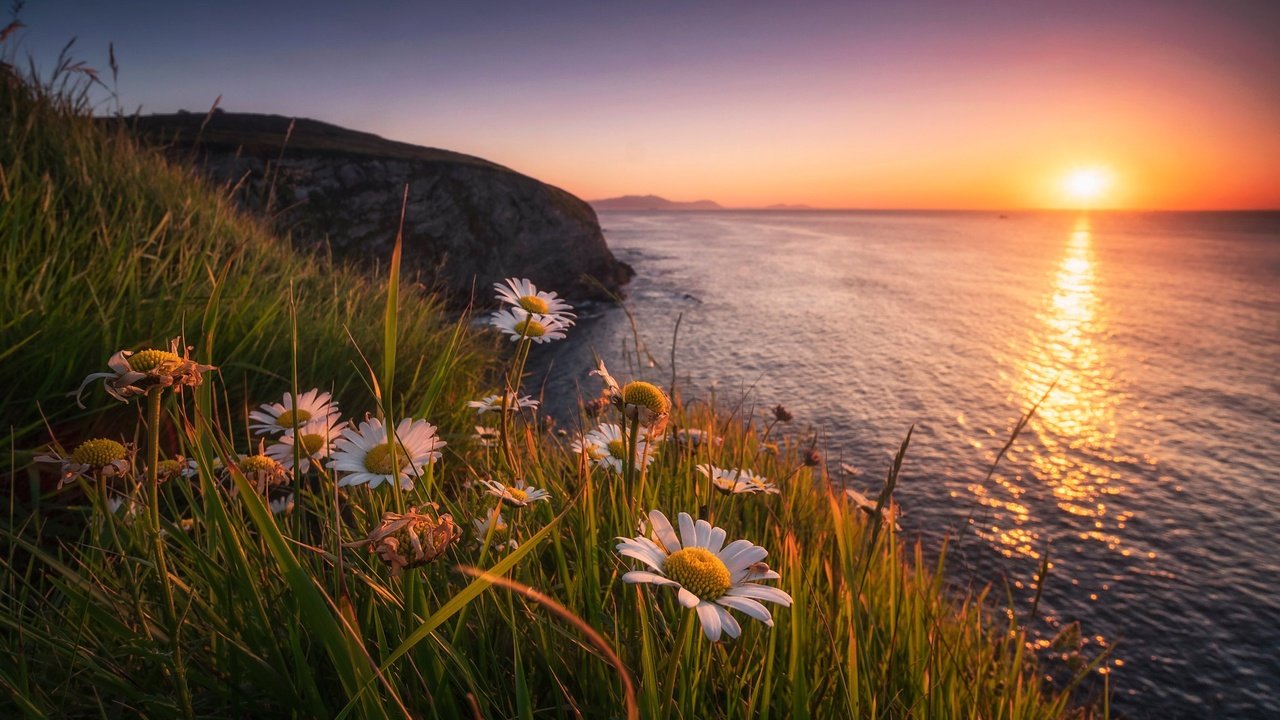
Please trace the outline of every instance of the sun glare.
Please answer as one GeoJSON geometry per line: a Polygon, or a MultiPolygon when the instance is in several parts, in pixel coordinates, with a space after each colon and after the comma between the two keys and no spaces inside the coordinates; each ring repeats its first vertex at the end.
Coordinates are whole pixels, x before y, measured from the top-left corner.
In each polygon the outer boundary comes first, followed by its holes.
{"type": "Polygon", "coordinates": [[[1067,196],[1073,201],[1083,204],[1089,204],[1101,199],[1110,186],[1111,178],[1107,170],[1097,167],[1075,169],[1065,178],[1064,185],[1067,196]]]}

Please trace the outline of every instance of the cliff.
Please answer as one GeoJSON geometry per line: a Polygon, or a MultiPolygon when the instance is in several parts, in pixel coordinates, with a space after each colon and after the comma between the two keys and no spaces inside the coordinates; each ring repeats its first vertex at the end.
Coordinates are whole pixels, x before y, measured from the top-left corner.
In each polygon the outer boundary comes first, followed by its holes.
{"type": "Polygon", "coordinates": [[[490,284],[509,276],[527,277],[572,299],[601,298],[605,295],[588,277],[616,293],[634,274],[630,267],[614,258],[604,240],[595,212],[587,203],[562,190],[483,159],[449,151],[403,143],[317,121],[259,114],[216,112],[207,118],[201,114],[182,113],[131,118],[127,122],[143,139],[164,145],[173,157],[194,160],[213,181],[235,188],[236,197],[250,210],[266,213],[301,246],[327,247],[336,255],[367,263],[387,261],[399,222],[404,188],[409,187],[403,254],[405,270],[457,300],[466,301],[474,285],[479,302],[488,301],[490,284]]]}

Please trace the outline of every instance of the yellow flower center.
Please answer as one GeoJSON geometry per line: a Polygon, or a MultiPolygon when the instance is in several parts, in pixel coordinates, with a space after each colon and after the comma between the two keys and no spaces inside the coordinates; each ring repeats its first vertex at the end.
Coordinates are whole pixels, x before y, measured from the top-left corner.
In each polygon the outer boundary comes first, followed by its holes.
{"type": "Polygon", "coordinates": [[[506,490],[507,494],[513,499],[518,502],[525,502],[528,497],[528,493],[521,489],[513,487],[507,487],[506,490]]]}
{"type": "Polygon", "coordinates": [[[283,469],[278,462],[271,458],[265,455],[253,455],[242,459],[239,464],[240,471],[247,475],[265,472],[269,473],[278,471],[283,469]]]}
{"type": "Polygon", "coordinates": [[[395,466],[392,465],[392,456],[390,443],[383,443],[370,449],[365,456],[364,462],[367,472],[379,475],[398,475],[407,464],[408,460],[402,448],[395,453],[395,466]]]}
{"type": "Polygon", "coordinates": [[[514,324],[514,330],[520,335],[526,337],[540,337],[546,334],[547,331],[545,326],[532,318],[526,318],[514,324]]]}
{"type": "Polygon", "coordinates": [[[72,453],[72,459],[75,463],[89,466],[95,469],[100,469],[109,465],[113,462],[124,459],[127,451],[123,445],[115,441],[107,439],[91,439],[79,445],[72,453]]]}
{"type": "Polygon", "coordinates": [[[643,407],[659,415],[666,414],[670,409],[670,401],[662,390],[650,383],[642,381],[633,381],[625,385],[621,391],[623,403],[643,407]]]}
{"type": "Polygon", "coordinates": [[[530,313],[545,314],[549,313],[549,305],[544,299],[531,295],[527,295],[518,299],[519,306],[530,313]]]}
{"type": "Polygon", "coordinates": [[[292,429],[297,425],[301,425],[311,419],[312,415],[309,411],[302,409],[295,409],[291,410],[286,410],[279,415],[277,419],[277,423],[281,428],[292,429]]]}
{"type": "Polygon", "coordinates": [[[625,445],[622,439],[609,441],[606,446],[610,455],[616,458],[625,459],[627,455],[625,445]]]}
{"type": "Polygon", "coordinates": [[[134,354],[126,360],[131,370],[146,373],[168,364],[181,362],[181,358],[173,352],[152,349],[148,349],[134,354]]]}
{"type": "Polygon", "coordinates": [[[715,555],[706,549],[698,547],[690,547],[675,552],[666,558],[663,567],[664,574],[703,600],[713,600],[722,596],[732,585],[730,573],[726,565],[715,555]]]}
{"type": "Polygon", "coordinates": [[[157,470],[159,475],[163,477],[174,476],[178,475],[183,468],[183,464],[173,459],[161,460],[157,465],[157,470]]]}
{"type": "Polygon", "coordinates": [[[325,437],[320,434],[304,434],[301,438],[300,445],[306,454],[313,455],[320,451],[324,443],[325,437]]]}

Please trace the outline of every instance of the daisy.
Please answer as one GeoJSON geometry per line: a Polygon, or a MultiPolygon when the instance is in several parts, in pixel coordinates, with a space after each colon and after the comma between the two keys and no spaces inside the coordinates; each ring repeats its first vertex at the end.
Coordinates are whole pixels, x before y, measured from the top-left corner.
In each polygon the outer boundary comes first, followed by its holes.
{"type": "MultiPolygon", "coordinates": [[[[575,452],[585,454],[599,466],[609,468],[616,472],[621,473],[627,458],[627,450],[623,437],[623,430],[618,424],[603,423],[572,443],[572,447],[575,452]]],[[[637,465],[644,470],[653,459],[649,441],[642,436],[637,442],[635,450],[637,465]]]]}
{"type": "Polygon", "coordinates": [[[758,476],[748,470],[738,469],[723,469],[707,464],[700,464],[696,468],[710,479],[716,489],[726,494],[753,493],[780,494],[776,485],[763,476],[758,476]]]}
{"type": "MultiPolygon", "coordinates": [[[[489,537],[491,530],[494,537],[505,535],[509,530],[509,526],[500,513],[500,506],[495,506],[493,512],[488,514],[485,520],[477,519],[472,520],[475,531],[477,546],[483,546],[485,538],[489,537]]],[[[505,543],[499,542],[497,548],[517,549],[520,544],[514,539],[509,539],[505,543]]]]}
{"type": "Polygon", "coordinates": [[[271,488],[285,485],[289,482],[289,477],[283,466],[275,459],[265,454],[261,453],[240,458],[233,466],[252,483],[259,494],[266,496],[271,488]]]}
{"type": "Polygon", "coordinates": [[[189,358],[190,347],[183,348],[183,355],[178,354],[182,338],[176,338],[170,342],[169,350],[148,349],[138,352],[120,350],[108,360],[111,372],[93,373],[87,376],[75,394],[77,404],[83,408],[80,398],[85,387],[94,380],[103,379],[106,393],[125,403],[131,397],[144,394],[153,387],[170,387],[179,392],[184,386],[196,386],[202,382],[204,372],[215,369],[215,366],[198,364],[189,358]]]}
{"type": "Polygon", "coordinates": [[[396,428],[395,435],[398,441],[394,454],[395,466],[391,465],[393,455],[386,430],[379,419],[373,418],[359,424],[358,428],[346,427],[335,443],[329,469],[347,473],[338,483],[338,487],[367,483],[371,489],[385,482],[398,480],[402,489],[411,490],[414,486],[413,477],[420,476],[426,467],[441,457],[440,450],[446,443],[438,438],[435,426],[423,420],[402,419],[396,428]]]}
{"type": "MultiPolygon", "coordinates": [[[[478,415],[482,415],[488,412],[501,412],[503,403],[503,394],[493,394],[476,401],[468,401],[468,406],[476,409],[478,415]]],[[[534,399],[530,396],[519,396],[512,391],[506,394],[507,412],[513,412],[528,408],[535,409],[539,406],[539,401],[534,399]]]]}
{"type": "Polygon", "coordinates": [[[541,344],[566,337],[565,331],[568,326],[555,316],[531,314],[520,308],[511,308],[497,311],[490,318],[490,323],[503,331],[514,341],[525,339],[541,344]]]}
{"type": "Polygon", "coordinates": [[[313,389],[303,393],[296,398],[289,391],[283,394],[282,402],[262,404],[259,409],[250,412],[249,417],[251,421],[250,428],[260,435],[292,433],[296,422],[299,427],[313,420],[329,418],[336,422],[338,414],[338,408],[330,393],[313,389]]]}
{"type": "MultiPolygon", "coordinates": [[[[304,473],[309,472],[311,459],[320,460],[330,458],[334,443],[341,431],[336,415],[322,415],[307,422],[299,428],[301,455],[299,470],[304,473]]],[[[293,470],[295,438],[291,430],[284,433],[276,443],[267,448],[266,454],[276,460],[287,470],[293,470]]]]}
{"type": "Polygon", "coordinates": [[[515,485],[509,486],[498,481],[483,478],[478,481],[484,486],[489,494],[493,495],[503,502],[514,507],[524,507],[536,501],[549,499],[550,495],[548,491],[529,486],[524,479],[517,479],[515,485]]]}
{"type": "Polygon", "coordinates": [[[675,434],[675,439],[678,444],[693,449],[699,448],[705,444],[714,447],[720,447],[723,443],[723,439],[712,435],[706,431],[695,428],[679,429],[675,434]]]}
{"type": "Polygon", "coordinates": [[[597,358],[597,368],[588,374],[601,377],[604,386],[603,395],[619,408],[628,419],[638,419],[644,426],[663,427],[671,408],[671,401],[663,391],[654,384],[643,381],[633,381],[621,386],[609,373],[603,362],[597,358]]]}
{"type": "Polygon", "coordinates": [[[160,461],[157,466],[158,470],[157,475],[160,482],[181,477],[185,479],[194,478],[198,473],[198,463],[193,459],[187,459],[180,455],[174,458],[160,461]]]}
{"type": "Polygon", "coordinates": [[[529,313],[553,317],[566,327],[574,324],[575,315],[572,306],[558,297],[557,293],[553,292],[538,291],[532,282],[526,279],[508,278],[502,283],[495,283],[494,286],[499,300],[529,313]]]}
{"type": "MultiPolygon", "coordinates": [[[[878,501],[871,499],[862,493],[850,488],[845,488],[844,493],[854,504],[858,508],[874,518],[877,514],[878,501]]],[[[881,510],[881,517],[893,522],[895,530],[901,531],[901,527],[897,521],[900,513],[896,504],[889,502],[881,510]]]]}
{"type": "MultiPolygon", "coordinates": [[[[404,514],[385,512],[378,526],[371,531],[365,540],[344,544],[344,547],[368,546],[370,552],[376,553],[391,568],[392,576],[399,576],[404,569],[422,566],[438,558],[463,534],[449,514],[430,515],[418,512],[417,508],[412,507],[404,514]]],[[[428,503],[433,512],[438,509],[434,503],[428,503]]]]}
{"type": "Polygon", "coordinates": [[[495,447],[498,445],[500,438],[500,433],[497,429],[480,426],[475,426],[475,431],[471,437],[479,446],[484,448],[495,447]]]}
{"type": "Polygon", "coordinates": [[[36,456],[35,461],[61,464],[61,473],[58,489],[80,478],[92,481],[99,477],[109,479],[128,474],[132,466],[132,457],[134,453],[132,447],[103,437],[86,441],[77,446],[69,456],[64,456],[56,450],[52,450],[47,454],[36,456]]]}
{"type": "Polygon", "coordinates": [[[725,546],[726,531],[682,512],[678,515],[679,537],[663,513],[653,510],[648,514],[654,537],[618,538],[617,553],[642,561],[653,570],[629,571],[621,577],[627,583],[646,583],[676,588],[680,605],[696,611],[706,637],[716,643],[723,633],[735,638],[741,634],[741,626],[727,610],[735,609],[768,625],[773,626],[772,616],[760,600],[791,606],[792,596],[777,588],[758,584],[757,580],[775,580],[781,577],[763,562],[768,550],[745,540],[738,540],[725,546]]]}
{"type": "Polygon", "coordinates": [[[290,492],[280,494],[273,499],[268,499],[268,507],[273,515],[287,514],[293,511],[295,507],[295,494],[290,492]]]}

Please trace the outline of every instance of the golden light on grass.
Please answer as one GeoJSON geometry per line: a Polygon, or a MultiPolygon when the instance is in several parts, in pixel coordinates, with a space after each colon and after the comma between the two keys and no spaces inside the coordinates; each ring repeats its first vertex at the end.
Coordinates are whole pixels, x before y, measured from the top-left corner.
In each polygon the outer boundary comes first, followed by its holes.
{"type": "Polygon", "coordinates": [[[1083,206],[1089,206],[1104,200],[1113,183],[1112,174],[1106,167],[1082,167],[1074,169],[1064,178],[1063,189],[1068,199],[1075,204],[1083,206]]]}

